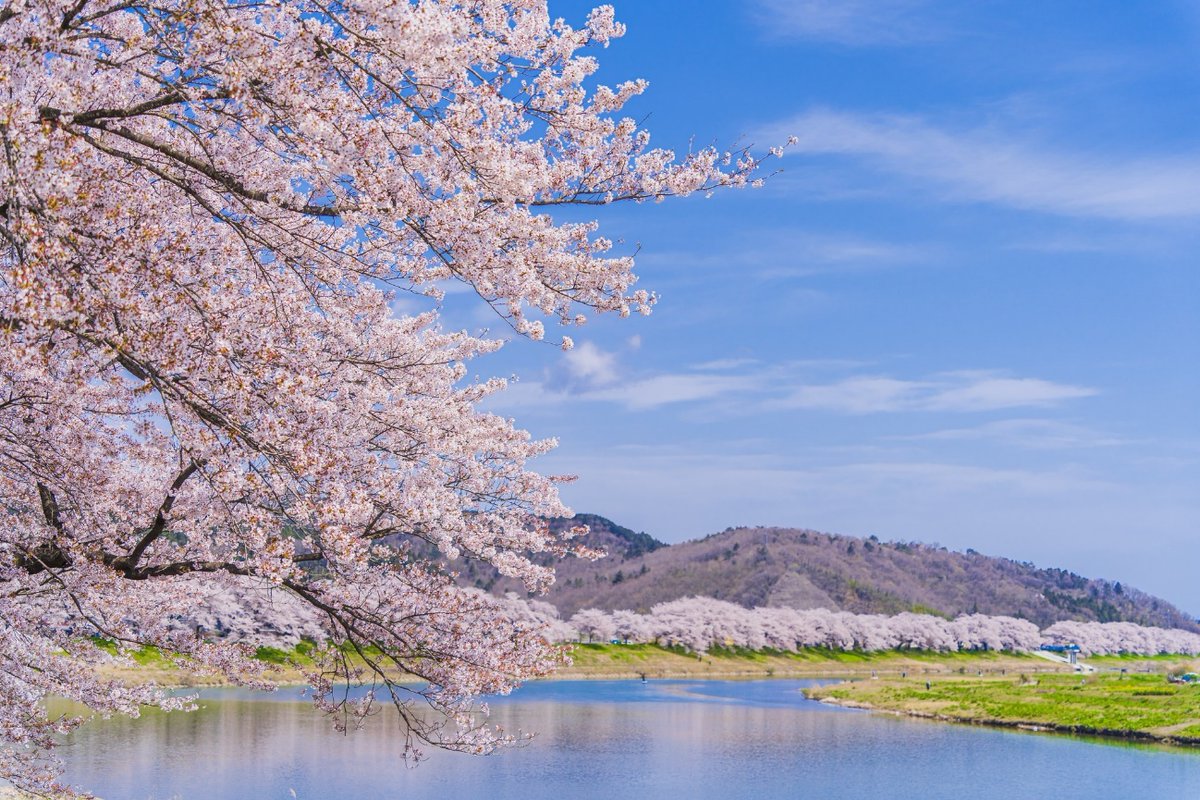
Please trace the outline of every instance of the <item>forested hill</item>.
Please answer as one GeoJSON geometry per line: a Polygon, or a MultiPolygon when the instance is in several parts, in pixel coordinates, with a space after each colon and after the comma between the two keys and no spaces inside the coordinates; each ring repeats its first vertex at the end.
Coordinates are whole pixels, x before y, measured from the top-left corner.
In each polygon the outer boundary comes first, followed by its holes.
{"type": "MultiPolygon", "coordinates": [[[[652,605],[686,596],[705,595],[750,607],[766,605],[838,609],[861,613],[925,612],[951,617],[970,612],[1023,617],[1043,627],[1060,620],[1119,621],[1200,631],[1197,621],[1167,602],[1120,583],[1086,578],[1061,569],[1040,569],[1031,564],[911,542],[891,542],[784,528],[738,528],[670,546],[595,515],[579,515],[575,519],[551,521],[556,528],[586,523],[592,529],[583,542],[607,550],[609,557],[593,562],[569,559],[556,564],[558,579],[546,599],[555,604],[565,618],[581,608],[648,610],[652,605]]],[[[472,570],[462,575],[464,581],[498,592],[522,590],[517,584],[472,570]]]]}

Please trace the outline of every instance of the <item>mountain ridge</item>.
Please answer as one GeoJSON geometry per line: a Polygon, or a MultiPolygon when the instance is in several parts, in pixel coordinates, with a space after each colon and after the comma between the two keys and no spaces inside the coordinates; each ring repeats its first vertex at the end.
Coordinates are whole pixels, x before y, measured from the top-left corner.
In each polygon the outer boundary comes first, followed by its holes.
{"type": "MultiPolygon", "coordinates": [[[[950,617],[972,613],[1021,617],[1044,627],[1061,620],[1120,621],[1200,632],[1200,623],[1169,602],[1116,581],[1087,578],[1064,569],[1037,567],[1030,562],[983,555],[971,549],[961,552],[919,542],[884,541],[796,528],[740,527],[670,545],[594,514],[548,520],[555,531],[586,524],[590,531],[579,540],[587,546],[607,550],[608,556],[595,562],[572,558],[553,561],[558,578],[545,597],[565,618],[582,608],[648,610],[651,605],[693,595],[710,596],[749,607],[769,605],[889,614],[912,611],[950,617]]],[[[499,593],[526,593],[520,584],[476,565],[460,576],[460,581],[499,593]]]]}

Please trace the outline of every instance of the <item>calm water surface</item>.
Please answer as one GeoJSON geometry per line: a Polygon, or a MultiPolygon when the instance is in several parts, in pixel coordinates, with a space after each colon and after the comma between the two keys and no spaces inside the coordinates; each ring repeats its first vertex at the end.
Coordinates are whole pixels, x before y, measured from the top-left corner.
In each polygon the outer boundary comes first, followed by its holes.
{"type": "Polygon", "coordinates": [[[799,690],[810,681],[775,680],[746,682],[632,681],[546,682],[528,686],[493,704],[493,719],[506,727],[539,732],[532,744],[485,758],[437,752],[413,770],[399,761],[400,735],[385,714],[350,736],[339,735],[292,690],[262,697],[227,689],[204,693],[201,711],[92,722],[72,735],[60,752],[68,764],[67,780],[111,800],[290,800],[309,800],[402,798],[406,800],[533,800],[641,798],[719,799],[750,798],[976,800],[1040,798],[1047,800],[1200,799],[1200,753],[1077,740],[1070,738],[949,725],[834,708],[804,699],[799,690]]]}

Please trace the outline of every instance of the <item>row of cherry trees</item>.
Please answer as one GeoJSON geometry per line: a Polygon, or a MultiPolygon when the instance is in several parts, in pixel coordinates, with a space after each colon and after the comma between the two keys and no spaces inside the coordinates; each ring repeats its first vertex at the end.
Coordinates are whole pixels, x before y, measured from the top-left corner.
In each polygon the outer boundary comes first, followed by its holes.
{"type": "Polygon", "coordinates": [[[826,609],[750,608],[706,597],[689,597],[653,606],[647,615],[623,610],[583,609],[564,622],[547,602],[526,603],[511,595],[507,600],[510,612],[526,622],[540,622],[551,640],[653,642],[667,646],[680,645],[698,653],[722,646],[793,651],[809,647],[874,651],[894,649],[949,651],[964,649],[1032,651],[1044,644],[1076,644],[1084,654],[1129,653],[1133,654],[1200,653],[1200,635],[1186,631],[1140,626],[1132,623],[1058,622],[1043,631],[1030,621],[1005,616],[965,615],[952,620],[926,614],[904,613],[892,616],[831,611],[826,609]]]}
{"type": "Polygon", "coordinates": [[[891,616],[831,611],[826,609],[750,608],[706,597],[691,597],[655,605],[646,616],[627,611],[608,613],[594,609],[581,610],[569,621],[583,639],[617,639],[634,642],[655,642],[669,646],[680,645],[699,653],[716,646],[793,651],[810,646],[872,651],[893,649],[946,650],[968,649],[1021,650],[1036,649],[1042,640],[1035,624],[1014,618],[970,615],[951,621],[930,615],[907,613],[891,616]]]}
{"type": "MultiPolygon", "coordinates": [[[[1032,622],[1005,616],[965,615],[953,620],[925,614],[904,613],[893,616],[849,613],[824,609],[750,608],[706,597],[690,597],[656,605],[645,615],[626,610],[583,609],[565,621],[553,604],[536,598],[523,598],[512,592],[499,599],[477,589],[465,590],[476,602],[496,605],[500,615],[512,628],[537,633],[547,642],[610,641],[680,645],[698,653],[722,646],[793,651],[809,647],[870,651],[900,649],[951,651],[958,649],[1028,651],[1045,644],[1078,646],[1084,655],[1129,654],[1200,654],[1200,635],[1185,630],[1148,627],[1126,622],[1058,622],[1041,631],[1032,622]]],[[[290,647],[303,638],[321,640],[328,637],[321,620],[308,606],[283,593],[270,593],[261,587],[213,592],[197,587],[197,605],[188,613],[169,621],[179,633],[189,635],[198,629],[206,639],[224,639],[290,647]],[[262,608],[266,603],[273,613],[249,613],[246,608],[262,608]]],[[[69,614],[65,609],[52,616],[63,625],[69,624],[69,614]]]]}
{"type": "Polygon", "coordinates": [[[1059,645],[1076,644],[1084,655],[1103,655],[1124,653],[1145,655],[1164,654],[1200,654],[1200,635],[1184,630],[1147,627],[1127,622],[1093,622],[1061,621],[1042,631],[1046,642],[1059,645]]]}

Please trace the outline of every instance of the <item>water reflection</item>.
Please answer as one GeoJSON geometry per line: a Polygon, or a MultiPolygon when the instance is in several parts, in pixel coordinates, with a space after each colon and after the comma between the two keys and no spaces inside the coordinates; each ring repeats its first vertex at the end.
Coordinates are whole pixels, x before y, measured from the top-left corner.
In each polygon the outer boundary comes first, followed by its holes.
{"type": "Polygon", "coordinates": [[[190,714],[149,713],[140,720],[117,719],[92,722],[72,736],[61,752],[69,764],[68,779],[107,798],[239,800],[298,797],[302,800],[400,798],[411,800],[482,797],[526,800],[663,797],[676,798],[918,798],[928,800],[1052,797],[1056,800],[1151,797],[1164,800],[1200,798],[1200,753],[1107,746],[1061,738],[946,725],[830,708],[804,699],[798,690],[806,681],[540,683],[493,704],[493,719],[508,729],[536,730],[539,735],[527,746],[485,758],[435,752],[417,769],[407,769],[399,759],[401,735],[388,714],[369,720],[365,730],[342,737],[295,695],[280,695],[268,701],[243,699],[235,692],[208,693],[200,711],[190,714]]]}

